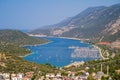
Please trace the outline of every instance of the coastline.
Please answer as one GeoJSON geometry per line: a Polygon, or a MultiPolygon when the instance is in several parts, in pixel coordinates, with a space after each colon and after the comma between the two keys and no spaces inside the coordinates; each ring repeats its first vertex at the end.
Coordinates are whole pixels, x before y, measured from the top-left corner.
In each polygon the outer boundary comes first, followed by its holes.
{"type": "Polygon", "coordinates": [[[57,38],[61,38],[68,39],[77,40],[81,40],[79,41],[83,42],[87,40],[90,40],[88,39],[84,39],[80,38],[82,39],[78,38],[68,37],[55,37],[57,38]]]}
{"type": "Polygon", "coordinates": [[[83,61],[76,61],[78,62],[74,62],[69,64],[65,66],[62,67],[67,68],[69,68],[73,66],[77,67],[83,65],[84,65],[85,62],[83,61]]]}
{"type": "MultiPolygon", "coordinates": [[[[83,39],[70,37],[55,37],[51,36],[47,36],[45,37],[56,38],[61,38],[66,39],[77,40],[81,42],[81,43],[85,43],[89,44],[91,43],[85,42],[89,40],[90,39],[83,39]]],[[[91,45],[92,45],[93,44],[91,44],[91,45]]]]}
{"type": "Polygon", "coordinates": [[[68,39],[77,40],[82,40],[80,38],[76,38],[64,37],[57,37],[60,38],[68,39]]]}
{"type": "Polygon", "coordinates": [[[102,55],[101,48],[95,45],[93,45],[94,47],[98,49],[101,57],[101,59],[104,59],[102,60],[107,59],[102,55]]]}
{"type": "Polygon", "coordinates": [[[28,36],[39,37],[44,37],[57,38],[62,38],[75,40],[82,40],[80,41],[90,40],[88,39],[80,38],[82,39],[78,38],[70,37],[58,37],[50,36],[46,36],[34,35],[30,35],[28,36]]]}
{"type": "MultiPolygon", "coordinates": [[[[34,46],[45,45],[53,42],[51,40],[50,42],[40,44],[30,45],[26,45],[22,47],[29,46],[34,46]]],[[[31,52],[32,53],[27,54],[23,56],[18,56],[21,57],[23,57],[21,58],[28,56],[32,54],[35,54],[31,52]]]]}
{"type": "Polygon", "coordinates": [[[29,53],[31,54],[27,54],[23,56],[18,56],[22,58],[32,54],[34,53],[29,53]]]}
{"type": "Polygon", "coordinates": [[[53,41],[49,41],[44,43],[39,44],[29,45],[24,45],[21,47],[30,46],[35,46],[48,44],[52,42],[53,41]]]}

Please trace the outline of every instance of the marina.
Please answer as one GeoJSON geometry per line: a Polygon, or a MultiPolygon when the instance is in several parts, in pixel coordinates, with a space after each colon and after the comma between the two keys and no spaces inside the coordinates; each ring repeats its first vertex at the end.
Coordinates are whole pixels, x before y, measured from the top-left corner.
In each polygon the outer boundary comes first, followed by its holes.
{"type": "Polygon", "coordinates": [[[99,50],[93,47],[92,48],[88,47],[86,48],[75,48],[74,52],[71,54],[71,57],[74,58],[100,58],[99,51],[99,50]]]}

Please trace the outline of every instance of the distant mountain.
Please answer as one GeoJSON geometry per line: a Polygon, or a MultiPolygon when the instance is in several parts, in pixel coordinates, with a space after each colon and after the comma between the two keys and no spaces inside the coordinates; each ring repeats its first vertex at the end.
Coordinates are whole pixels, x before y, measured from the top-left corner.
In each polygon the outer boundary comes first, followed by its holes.
{"type": "Polygon", "coordinates": [[[24,33],[20,31],[16,30],[0,30],[0,42],[13,43],[21,45],[29,45],[38,44],[46,42],[46,40],[42,39],[35,38],[31,37],[24,33]]]}
{"type": "Polygon", "coordinates": [[[26,29],[23,29],[19,31],[22,31],[20,32],[28,33],[30,31],[26,29]]]}
{"type": "Polygon", "coordinates": [[[119,33],[120,27],[120,4],[116,4],[108,7],[102,6],[96,7],[92,7],[88,8],[82,12],[75,16],[62,21],[61,23],[60,21],[60,23],[49,26],[47,26],[47,27],[43,29],[44,28],[37,29],[30,32],[28,33],[30,34],[45,35],[50,36],[67,37],[85,38],[93,38],[93,39],[97,38],[99,39],[104,36],[105,39],[105,36],[110,36],[112,35],[113,37],[115,33],[116,35],[118,31],[119,33]]]}

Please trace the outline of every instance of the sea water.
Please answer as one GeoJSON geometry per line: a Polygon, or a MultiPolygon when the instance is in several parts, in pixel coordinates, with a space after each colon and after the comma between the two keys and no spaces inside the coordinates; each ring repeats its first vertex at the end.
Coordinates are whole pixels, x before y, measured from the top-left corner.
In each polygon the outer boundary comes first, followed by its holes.
{"type": "MultiPolygon", "coordinates": [[[[42,64],[49,63],[54,66],[58,67],[62,67],[74,62],[81,61],[87,61],[95,59],[96,58],[88,58],[90,57],[82,58],[72,58],[71,55],[73,53],[74,49],[69,47],[80,47],[82,48],[89,47],[93,46],[90,44],[81,42],[80,40],[76,40],[63,38],[53,38],[47,37],[44,39],[47,39],[51,41],[52,42],[50,42],[47,44],[38,45],[34,46],[25,46],[25,48],[27,48],[31,50],[32,52],[33,53],[27,56],[23,57],[25,60],[29,60],[28,61],[37,63],[42,64]]],[[[99,57],[99,53],[95,53],[98,54],[99,57]]]]}

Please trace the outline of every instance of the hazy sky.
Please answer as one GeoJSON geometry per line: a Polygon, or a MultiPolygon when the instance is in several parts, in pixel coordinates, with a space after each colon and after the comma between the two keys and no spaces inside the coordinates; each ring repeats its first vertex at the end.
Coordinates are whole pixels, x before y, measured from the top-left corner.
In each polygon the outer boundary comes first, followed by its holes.
{"type": "Polygon", "coordinates": [[[9,28],[18,29],[35,29],[40,27],[46,25],[54,24],[59,22],[66,18],[74,16],[82,11],[87,8],[93,6],[107,6],[115,4],[120,3],[120,0],[0,0],[0,29],[5,29],[9,28]]]}

